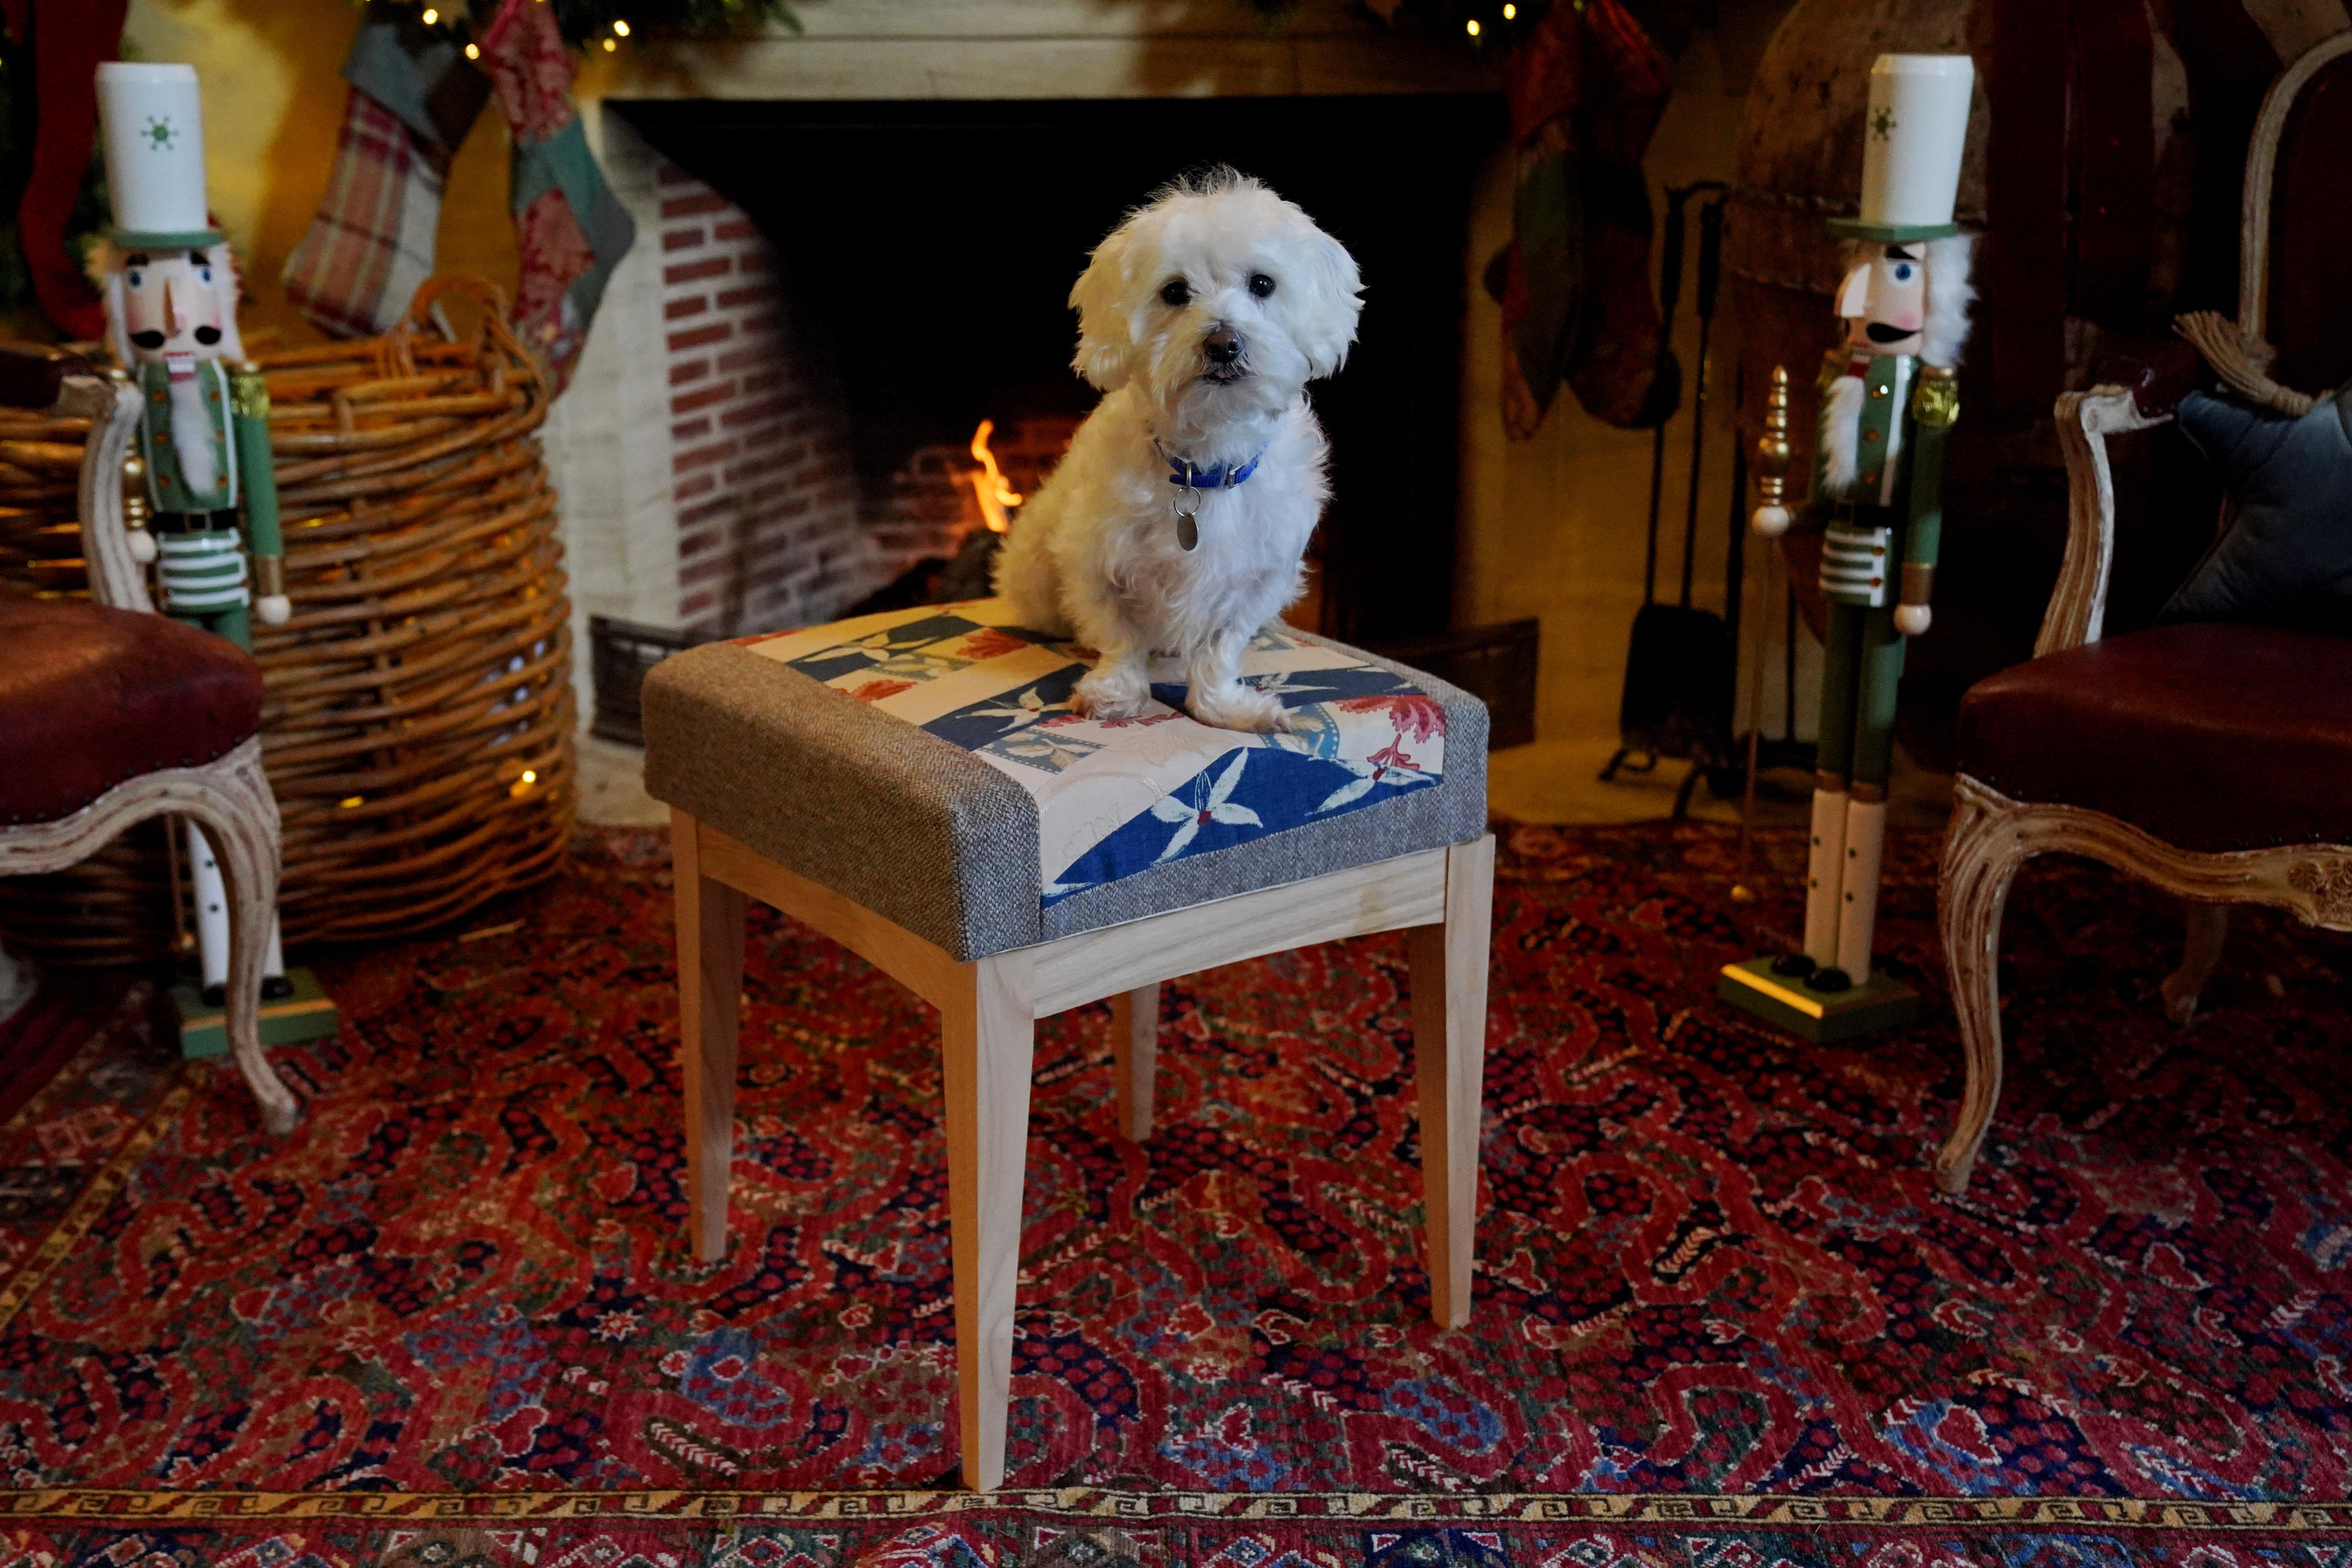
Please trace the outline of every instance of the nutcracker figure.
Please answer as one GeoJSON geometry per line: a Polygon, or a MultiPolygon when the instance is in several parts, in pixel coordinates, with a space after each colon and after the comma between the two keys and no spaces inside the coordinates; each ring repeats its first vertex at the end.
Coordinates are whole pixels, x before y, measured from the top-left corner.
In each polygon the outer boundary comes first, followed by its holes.
{"type": "MultiPolygon", "coordinates": [[[[1718,990],[1726,998],[1819,1041],[1908,1022],[1917,1006],[1911,990],[1871,969],[1897,693],[1907,637],[1926,633],[1939,540],[1943,454],[1958,409],[1955,372],[1969,330],[1971,239],[1951,221],[1974,78],[1969,56],[1884,55],[1870,78],[1860,216],[1828,225],[1845,244],[1846,270],[1835,300],[1845,340],[1827,355],[1822,374],[1819,436],[1806,509],[1823,534],[1820,587],[1828,610],[1802,951],[1726,967],[1718,990]]],[[[1776,537],[1793,521],[1771,483],[1752,521],[1759,533],[1776,537]]]]}
{"type": "MultiPolygon", "coordinates": [[[[137,447],[152,515],[152,539],[133,533],[133,551],[143,560],[159,559],[164,612],[251,647],[249,614],[273,626],[289,619],[265,383],[257,368],[245,362],[236,321],[238,289],[233,255],[208,215],[198,82],[190,65],[108,62],[98,67],[98,97],[115,226],[91,262],[105,300],[110,349],[145,394],[137,447]]],[[[227,923],[222,875],[201,829],[184,821],[194,878],[204,999],[217,1007],[227,968],[227,923]]],[[[277,1001],[291,994],[274,925],[268,939],[264,996],[277,1001]]]]}

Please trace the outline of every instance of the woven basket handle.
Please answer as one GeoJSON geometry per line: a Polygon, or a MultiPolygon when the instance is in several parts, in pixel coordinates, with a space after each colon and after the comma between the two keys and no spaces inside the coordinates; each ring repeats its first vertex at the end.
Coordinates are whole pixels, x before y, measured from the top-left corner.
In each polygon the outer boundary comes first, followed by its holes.
{"type": "Polygon", "coordinates": [[[480,306],[483,325],[478,352],[495,352],[519,377],[530,384],[534,402],[546,396],[546,369],[513,331],[504,293],[489,281],[466,273],[437,274],[418,287],[404,321],[383,339],[383,353],[396,357],[396,366],[386,368],[386,375],[415,374],[409,345],[415,331],[428,328],[437,332],[444,329],[433,314],[434,305],[445,295],[458,294],[480,306]]]}

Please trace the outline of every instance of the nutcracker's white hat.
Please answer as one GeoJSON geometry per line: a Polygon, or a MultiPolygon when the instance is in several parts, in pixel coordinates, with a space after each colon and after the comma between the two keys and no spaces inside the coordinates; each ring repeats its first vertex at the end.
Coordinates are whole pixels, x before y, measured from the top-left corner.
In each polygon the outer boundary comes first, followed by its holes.
{"type": "Polygon", "coordinates": [[[114,216],[112,244],[125,250],[162,250],[212,246],[225,237],[211,223],[206,191],[201,100],[196,72],[187,64],[104,62],[96,68],[104,157],[114,216]]]}
{"type": "Polygon", "coordinates": [[[1830,220],[1829,228],[1841,237],[1892,244],[1931,240],[1961,232],[1952,218],[1974,80],[1973,61],[1966,55],[1885,54],[1877,58],[1871,73],[1864,124],[1864,156],[1859,216],[1830,220]]]}

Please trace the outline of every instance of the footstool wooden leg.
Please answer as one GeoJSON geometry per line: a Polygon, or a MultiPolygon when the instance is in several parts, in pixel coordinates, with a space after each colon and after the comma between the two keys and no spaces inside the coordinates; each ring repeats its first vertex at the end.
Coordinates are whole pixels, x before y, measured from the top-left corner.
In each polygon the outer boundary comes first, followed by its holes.
{"type": "Polygon", "coordinates": [[[684,1091],[688,1230],[698,1260],[716,1262],[726,1251],[745,931],[746,894],[701,872],[697,820],[682,811],[673,810],[672,833],[684,1091]]]}
{"type": "Polygon", "coordinates": [[[1410,930],[1411,995],[1414,1032],[1425,1228],[1433,1319],[1442,1328],[1466,1325],[1471,1310],[1495,839],[1490,836],[1448,851],[1444,922],[1410,930]]]}
{"type": "Polygon", "coordinates": [[[1017,951],[966,964],[941,1005],[947,1135],[962,1468],[968,1487],[991,1491],[1003,1483],[1034,1045],[1031,959],[1017,951]]]}
{"type": "Polygon", "coordinates": [[[1160,1021],[1160,984],[1156,983],[1111,997],[1112,1026],[1118,1127],[1122,1136],[1134,1142],[1147,1142],[1152,1130],[1157,1038],[1160,1021]]]}

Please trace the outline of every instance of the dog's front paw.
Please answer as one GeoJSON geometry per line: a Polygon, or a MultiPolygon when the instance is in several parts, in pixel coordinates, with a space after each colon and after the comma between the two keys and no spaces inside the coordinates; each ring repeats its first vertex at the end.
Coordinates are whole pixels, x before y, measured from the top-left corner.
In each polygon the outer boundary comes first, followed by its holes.
{"type": "Polygon", "coordinates": [[[1187,705],[1190,712],[1199,722],[1219,728],[1257,733],[1284,731],[1289,728],[1286,710],[1276,697],[1247,686],[1237,684],[1218,691],[1195,690],[1187,705]]]}
{"type": "Polygon", "coordinates": [[[1075,714],[1099,721],[1130,719],[1141,716],[1151,700],[1148,678],[1140,671],[1129,668],[1098,668],[1080,680],[1071,694],[1070,706],[1075,714]]]}

